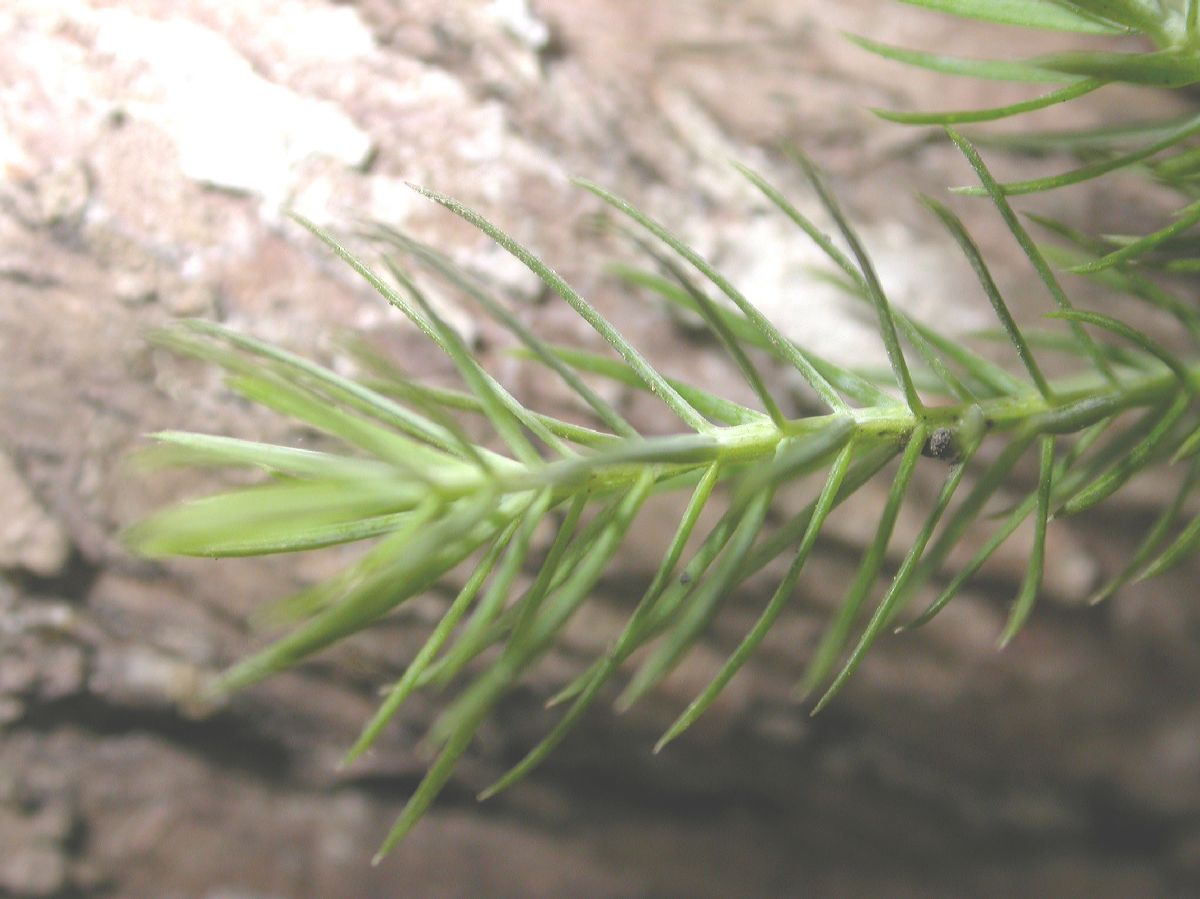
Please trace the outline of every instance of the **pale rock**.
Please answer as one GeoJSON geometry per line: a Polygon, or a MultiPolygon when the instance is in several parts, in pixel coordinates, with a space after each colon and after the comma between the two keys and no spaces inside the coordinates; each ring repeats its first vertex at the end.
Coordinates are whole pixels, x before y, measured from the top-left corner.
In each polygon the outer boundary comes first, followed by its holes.
{"type": "Polygon", "coordinates": [[[262,78],[222,36],[205,27],[185,20],[155,21],[115,8],[97,13],[96,48],[118,60],[141,60],[131,81],[130,113],[149,119],[165,131],[177,144],[180,168],[186,176],[202,183],[260,196],[268,208],[284,204],[296,182],[298,169],[312,156],[330,157],[349,167],[361,167],[372,153],[371,137],[333,103],[305,96],[262,78]]]}
{"type": "Polygon", "coordinates": [[[8,122],[9,117],[5,109],[0,105],[0,182],[7,182],[19,179],[23,173],[27,172],[32,164],[29,155],[20,141],[16,129],[8,122]]]}
{"type": "Polygon", "coordinates": [[[31,492],[9,457],[0,452],[0,569],[22,569],[43,577],[50,577],[62,571],[70,555],[70,542],[64,528],[43,509],[31,492]]]}
{"type": "Polygon", "coordinates": [[[532,50],[538,51],[545,48],[551,40],[551,33],[547,24],[535,15],[527,0],[493,0],[487,11],[512,35],[532,50]]]}
{"type": "Polygon", "coordinates": [[[166,655],[148,646],[131,646],[108,649],[96,655],[93,672],[88,684],[90,690],[107,701],[119,705],[137,708],[170,708],[187,707],[195,702],[201,691],[201,672],[194,665],[166,655]]]}
{"type": "Polygon", "coordinates": [[[34,817],[21,814],[10,808],[0,808],[0,844],[5,850],[0,854],[0,890],[9,895],[32,897],[50,896],[59,893],[66,884],[66,861],[60,847],[39,833],[34,817]]]}
{"type": "Polygon", "coordinates": [[[8,696],[0,696],[0,727],[10,724],[18,720],[23,716],[25,709],[25,704],[17,698],[8,696]]]}
{"type": "Polygon", "coordinates": [[[91,193],[90,175],[82,162],[74,161],[55,165],[38,176],[31,184],[35,207],[35,221],[41,225],[77,225],[84,216],[91,193]]]}
{"type": "Polygon", "coordinates": [[[163,298],[168,309],[174,314],[181,317],[204,317],[212,315],[216,302],[216,291],[212,285],[204,282],[197,281],[185,282],[165,293],[163,298]]]}
{"type": "Polygon", "coordinates": [[[154,272],[143,269],[130,269],[116,273],[113,283],[114,293],[119,302],[126,306],[133,307],[149,304],[157,298],[158,290],[157,279],[154,272]]]}

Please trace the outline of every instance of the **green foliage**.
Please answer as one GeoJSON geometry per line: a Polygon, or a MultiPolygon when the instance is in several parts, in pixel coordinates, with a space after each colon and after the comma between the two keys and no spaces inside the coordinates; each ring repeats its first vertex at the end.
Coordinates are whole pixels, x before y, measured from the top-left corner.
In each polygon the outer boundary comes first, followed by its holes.
{"type": "Polygon", "coordinates": [[[646,590],[611,647],[551,701],[569,706],[549,735],[484,795],[510,787],[541,763],[638,650],[643,650],[616,703],[625,708],[650,691],[684,659],[740,584],[782,556],[787,569],[758,617],[712,682],[682,712],[655,749],[680,736],[711,704],[757,648],[797,591],[805,565],[835,507],[875,479],[890,483],[876,529],[837,610],[799,677],[799,690],[824,708],[885,632],[923,625],[938,613],[1023,522],[1034,519],[1029,565],[998,642],[1012,641],[1032,612],[1047,563],[1045,536],[1053,518],[1091,509],[1145,470],[1187,459],[1178,495],[1147,533],[1124,570],[1095,593],[1095,602],[1180,562],[1200,547],[1200,518],[1187,519],[1187,501],[1200,481],[1197,361],[1153,339],[1134,325],[1142,302],[1175,317],[1194,344],[1200,332],[1195,306],[1174,292],[1180,278],[1200,266],[1190,229],[1200,219],[1198,117],[1003,138],[1009,150],[1073,152],[1081,164],[1054,176],[1007,184],[996,181],[973,140],[953,126],[1008,117],[1071,100],[1114,83],[1179,87],[1200,80],[1200,42],[1196,2],[1025,0],[906,0],[913,5],[1004,25],[1145,39],[1144,52],[1068,51],[1025,61],[962,60],[855,39],[862,48],[892,60],[957,76],[1062,84],[1049,94],[999,109],[928,113],[880,112],[893,121],[943,126],[980,181],[960,193],[988,198],[1049,294],[1048,330],[1019,325],[960,217],[938,200],[925,201],[974,270],[1013,355],[1012,371],[893,307],[859,236],[810,161],[795,157],[841,238],[836,243],[760,175],[741,166],[740,172],[828,256],[838,283],[871,307],[891,369],[885,376],[849,370],[788,339],[738,289],[671,231],[623,199],[584,181],[653,263],[649,269],[620,266],[614,272],[630,286],[697,313],[723,347],[759,402],[756,409],[664,375],[550,267],[497,226],[452,199],[418,190],[479,229],[530,269],[616,352],[604,356],[545,343],[499,300],[436,250],[382,225],[364,235],[384,255],[385,278],[316,224],[298,220],[448,355],[466,389],[430,388],[363,350],[364,378],[352,379],[214,323],[185,321],[158,336],[164,345],[222,366],[234,391],[326,434],[345,449],[319,452],[198,434],[159,433],[148,455],[158,464],[259,469],[268,480],[163,510],[127,532],[128,543],[144,555],[236,556],[298,551],[369,539],[375,544],[347,569],[266,611],[262,618],[290,632],[222,675],[215,690],[243,689],[369,626],[467,563],[467,578],[347,756],[350,762],[368,749],[415,690],[459,686],[429,734],[439,753],[384,844],[384,853],[402,839],[432,802],[490,710],[549,652],[612,563],[645,501],[666,491],[690,491],[690,500],[646,590]],[[1037,243],[1008,199],[1086,182],[1119,171],[1136,171],[1175,190],[1183,203],[1172,222],[1145,235],[1089,235],[1049,218],[1032,219],[1057,242],[1037,243]],[[587,427],[531,410],[481,367],[464,341],[425,298],[417,271],[454,289],[521,342],[523,356],[566,385],[594,421],[587,427]],[[893,575],[883,575],[897,520],[919,467],[940,467],[944,484],[893,575]],[[645,437],[590,385],[604,378],[654,394],[678,426],[674,436],[645,437]],[[764,354],[804,378],[817,414],[789,419],[757,362],[764,354]],[[1084,275],[1123,297],[1131,313],[1124,319],[1074,307],[1064,283],[1084,275]],[[1037,457],[1037,482],[995,521],[988,504],[1026,457],[1037,457]],[[815,497],[803,510],[776,526],[767,524],[777,490],[808,478],[815,497]],[[972,527],[992,531],[975,557],[955,572],[943,563],[972,527]],[[1072,376],[1051,381],[1037,357],[1044,351],[1063,352],[1078,365],[1072,376]],[[488,448],[469,437],[462,416],[485,418],[501,449],[488,448]],[[517,586],[534,555],[535,534],[554,534],[529,586],[517,586]],[[920,588],[935,581],[942,589],[925,611],[901,620],[920,588]],[[701,513],[711,505],[719,514],[705,532],[701,513]]]}

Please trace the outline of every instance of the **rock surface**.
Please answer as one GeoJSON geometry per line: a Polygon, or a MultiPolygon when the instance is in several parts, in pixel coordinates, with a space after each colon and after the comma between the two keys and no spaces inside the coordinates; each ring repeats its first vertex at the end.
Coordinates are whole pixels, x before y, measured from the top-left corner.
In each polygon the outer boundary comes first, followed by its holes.
{"type": "MultiPolygon", "coordinates": [[[[598,709],[531,782],[479,808],[471,797],[552,724],[540,702],[603,646],[649,573],[672,510],[650,509],[624,561],[574,626],[568,642],[487,725],[447,792],[408,843],[376,869],[368,860],[428,759],[419,741],[436,708],[419,697],[368,760],[341,773],[335,764],[373,707],[374,693],[413,652],[441,600],[413,602],[392,624],[212,710],[194,707],[195,684],[259,640],[244,625],[253,609],[332,570],[340,556],[150,565],[124,555],[116,532],[158,505],[203,488],[193,476],[143,476],[124,462],[144,432],[170,427],[287,440],[288,424],[234,401],[212,373],[148,348],[143,334],[175,316],[211,317],[328,361],[347,330],[389,345],[410,371],[438,379],[450,368],[281,212],[288,206],[334,228],[372,217],[412,230],[502,287],[523,315],[551,339],[595,345],[585,327],[502,252],[404,187],[421,182],[472,204],[544,255],[671,373],[722,386],[736,381],[729,363],[671,315],[620,289],[602,270],[616,249],[592,233],[596,211],[567,180],[581,173],[634,199],[706,252],[782,326],[854,362],[882,352],[860,314],[810,273],[811,251],[724,162],[742,158],[812,208],[798,176],[772,148],[796,141],[830,170],[899,303],[955,331],[989,326],[965,265],[913,197],[969,175],[944,142],[874,120],[864,108],[1001,103],[1020,92],[902,71],[846,47],[840,30],[989,56],[996,34],[888,2],[464,0],[266,0],[240,5],[211,0],[13,0],[0,6],[0,728],[0,896],[276,897],[374,896],[1189,895],[1200,889],[1200,716],[1194,567],[1125,591],[1114,604],[1088,610],[1079,604],[1144,526],[1164,486],[1138,483],[1096,517],[1055,525],[1048,595],[1026,632],[1002,655],[992,647],[1025,562],[1018,543],[983,584],[919,634],[884,641],[833,708],[809,720],[790,688],[880,506],[877,492],[838,515],[797,607],[697,728],[658,758],[648,748],[748,626],[764,598],[761,583],[733,599],[705,644],[657,694],[622,718],[598,709]]],[[[567,398],[514,366],[493,330],[447,296],[434,297],[498,373],[550,412],[567,398]]],[[[1037,282],[983,206],[963,210],[1006,285],[1031,314],[1044,307],[1037,282]]],[[[1055,211],[1103,225],[1155,211],[1155,196],[1116,183],[1107,194],[1064,193],[1055,211]]],[[[1097,123],[1128,105],[1117,92],[1061,114],[1097,123]]],[[[621,393],[613,396],[648,431],[670,431],[657,408],[621,393]]]]}

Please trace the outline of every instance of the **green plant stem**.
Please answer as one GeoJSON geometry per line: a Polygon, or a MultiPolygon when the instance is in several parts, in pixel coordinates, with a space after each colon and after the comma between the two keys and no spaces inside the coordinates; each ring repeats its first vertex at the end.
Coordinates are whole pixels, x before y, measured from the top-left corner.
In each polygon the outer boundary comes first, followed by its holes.
{"type": "Polygon", "coordinates": [[[1112,383],[1097,376],[1055,382],[1049,399],[1032,390],[1024,395],[927,408],[919,415],[902,405],[877,406],[784,421],[781,428],[768,420],[714,429],[710,435],[644,441],[635,458],[616,453],[515,468],[491,476],[465,467],[440,485],[447,499],[474,495],[482,491],[484,478],[502,493],[521,493],[554,484],[556,500],[577,494],[582,480],[594,495],[622,492],[640,477],[647,463],[658,464],[660,480],[702,470],[717,460],[726,469],[771,458],[783,438],[819,433],[848,419],[853,423],[855,444],[864,452],[885,445],[900,445],[919,424],[949,430],[957,447],[970,443],[968,431],[977,428],[980,420],[988,432],[1011,432],[1022,429],[1033,435],[1075,433],[1091,424],[1130,409],[1154,406],[1172,398],[1182,390],[1193,392],[1200,388],[1200,362],[1185,368],[1186,379],[1182,381],[1178,372],[1166,369],[1131,375],[1112,383]]]}

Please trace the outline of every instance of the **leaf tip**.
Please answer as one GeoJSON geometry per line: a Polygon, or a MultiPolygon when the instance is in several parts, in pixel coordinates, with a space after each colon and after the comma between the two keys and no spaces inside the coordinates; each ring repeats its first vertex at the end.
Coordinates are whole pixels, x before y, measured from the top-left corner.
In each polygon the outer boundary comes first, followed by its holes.
{"type": "Polygon", "coordinates": [[[830,688],[818,701],[809,713],[809,717],[815,717],[825,709],[837,691],[837,686],[830,688]]]}
{"type": "Polygon", "coordinates": [[[1004,651],[1018,634],[1022,628],[1023,620],[1014,619],[1010,621],[996,642],[996,651],[1004,651]]]}

